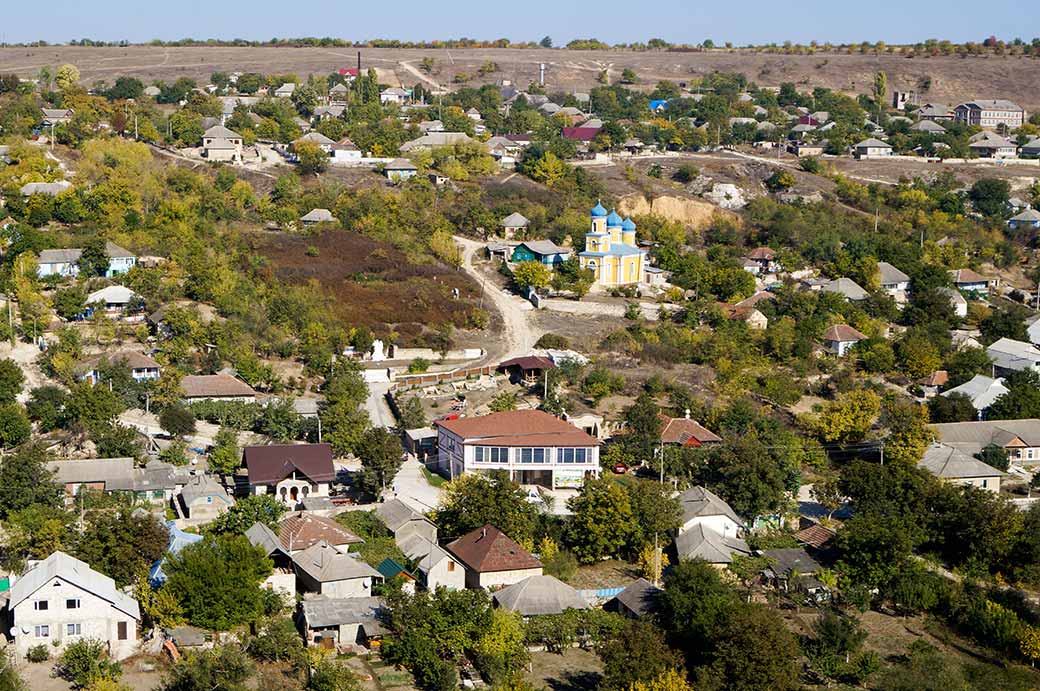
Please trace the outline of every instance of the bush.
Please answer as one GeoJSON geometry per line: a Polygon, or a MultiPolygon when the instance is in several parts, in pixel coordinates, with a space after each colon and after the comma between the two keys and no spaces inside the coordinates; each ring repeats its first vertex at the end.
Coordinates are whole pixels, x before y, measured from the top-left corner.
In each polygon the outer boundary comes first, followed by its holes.
{"type": "Polygon", "coordinates": [[[417,357],[409,363],[407,370],[408,374],[419,374],[427,372],[431,363],[426,359],[421,357],[417,357]]]}
{"type": "Polygon", "coordinates": [[[50,652],[49,647],[45,644],[39,644],[29,648],[26,655],[27,660],[32,663],[40,663],[46,661],[50,658],[50,652]]]}
{"type": "Polygon", "coordinates": [[[699,177],[700,171],[698,167],[690,163],[685,163],[678,168],[672,176],[674,180],[686,184],[699,177]]]}
{"type": "Polygon", "coordinates": [[[120,664],[109,659],[105,643],[100,640],[87,638],[69,644],[65,649],[55,669],[55,673],[60,677],[72,683],[75,688],[86,688],[101,680],[116,680],[122,675],[122,668],[120,664]]]}
{"type": "Polygon", "coordinates": [[[543,565],[545,574],[553,576],[562,581],[566,582],[573,578],[578,569],[578,561],[574,554],[569,551],[561,550],[551,557],[546,559],[543,565]]]}
{"type": "Polygon", "coordinates": [[[803,157],[799,159],[799,164],[802,170],[814,174],[820,174],[822,167],[819,161],[816,157],[803,157]]]}
{"type": "Polygon", "coordinates": [[[541,336],[535,344],[535,348],[546,349],[570,349],[570,342],[568,338],[561,335],[550,333],[546,333],[541,336]]]}

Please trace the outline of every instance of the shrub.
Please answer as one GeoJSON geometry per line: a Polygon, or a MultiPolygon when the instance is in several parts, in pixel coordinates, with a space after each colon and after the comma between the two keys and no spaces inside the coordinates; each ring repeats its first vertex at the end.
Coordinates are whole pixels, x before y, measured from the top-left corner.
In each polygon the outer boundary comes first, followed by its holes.
{"type": "Polygon", "coordinates": [[[685,163],[678,168],[673,175],[673,179],[684,184],[692,181],[700,175],[700,171],[698,167],[690,163],[685,163]]]}
{"type": "Polygon", "coordinates": [[[544,560],[543,565],[546,574],[553,576],[562,581],[566,582],[573,578],[578,569],[578,562],[574,554],[566,550],[561,550],[549,557],[542,556],[544,560]]]}
{"type": "Polygon", "coordinates": [[[546,333],[539,338],[535,345],[536,348],[547,349],[566,349],[570,348],[570,342],[568,338],[561,335],[550,333],[546,333]]]}
{"type": "Polygon", "coordinates": [[[430,367],[430,361],[421,357],[417,357],[409,363],[407,370],[408,374],[418,374],[425,373],[430,367]]]}
{"type": "Polygon", "coordinates": [[[799,159],[799,164],[802,170],[814,174],[820,174],[822,167],[818,159],[810,156],[811,157],[803,157],[799,159]]]}
{"type": "Polygon", "coordinates": [[[48,660],[50,656],[50,652],[48,646],[45,644],[39,644],[29,648],[26,655],[26,659],[30,662],[35,663],[40,663],[48,660]]]}
{"type": "Polygon", "coordinates": [[[60,677],[72,683],[75,688],[86,688],[101,680],[116,680],[122,675],[122,668],[119,663],[109,659],[105,643],[97,639],[87,639],[77,640],[66,647],[55,669],[55,673],[60,677]]]}

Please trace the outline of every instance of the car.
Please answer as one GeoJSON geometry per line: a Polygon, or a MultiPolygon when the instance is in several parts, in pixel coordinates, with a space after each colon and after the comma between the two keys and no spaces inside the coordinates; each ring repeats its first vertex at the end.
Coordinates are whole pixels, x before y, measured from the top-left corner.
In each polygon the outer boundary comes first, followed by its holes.
{"type": "Polygon", "coordinates": [[[621,475],[625,474],[629,471],[629,467],[624,462],[618,461],[613,468],[613,473],[621,475]]]}

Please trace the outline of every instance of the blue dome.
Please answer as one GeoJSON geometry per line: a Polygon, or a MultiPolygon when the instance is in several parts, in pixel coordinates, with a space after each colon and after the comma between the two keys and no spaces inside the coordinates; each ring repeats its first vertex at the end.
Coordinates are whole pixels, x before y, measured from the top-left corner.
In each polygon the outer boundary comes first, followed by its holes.
{"type": "Polygon", "coordinates": [[[636,224],[629,218],[627,218],[623,221],[622,228],[625,231],[636,231],[636,224]]]}
{"type": "Polygon", "coordinates": [[[623,224],[623,220],[616,212],[612,210],[607,218],[606,222],[608,227],[621,227],[623,224]]]}
{"type": "Polygon", "coordinates": [[[605,217],[608,213],[606,209],[599,203],[591,210],[591,217],[605,217]]]}

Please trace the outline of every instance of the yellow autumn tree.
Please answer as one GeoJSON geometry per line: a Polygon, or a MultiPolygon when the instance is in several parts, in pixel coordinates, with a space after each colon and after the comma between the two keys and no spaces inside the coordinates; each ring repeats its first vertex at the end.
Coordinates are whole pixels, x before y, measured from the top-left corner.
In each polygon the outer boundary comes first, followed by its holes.
{"type": "Polygon", "coordinates": [[[1035,666],[1035,662],[1040,658],[1040,628],[1029,626],[1023,626],[1020,634],[1019,641],[1020,653],[1030,661],[1031,666],[1035,666]]]}
{"type": "Polygon", "coordinates": [[[670,670],[649,681],[645,682],[635,682],[629,686],[628,691],[694,691],[694,687],[688,682],[684,674],[677,670],[670,670]]]}

